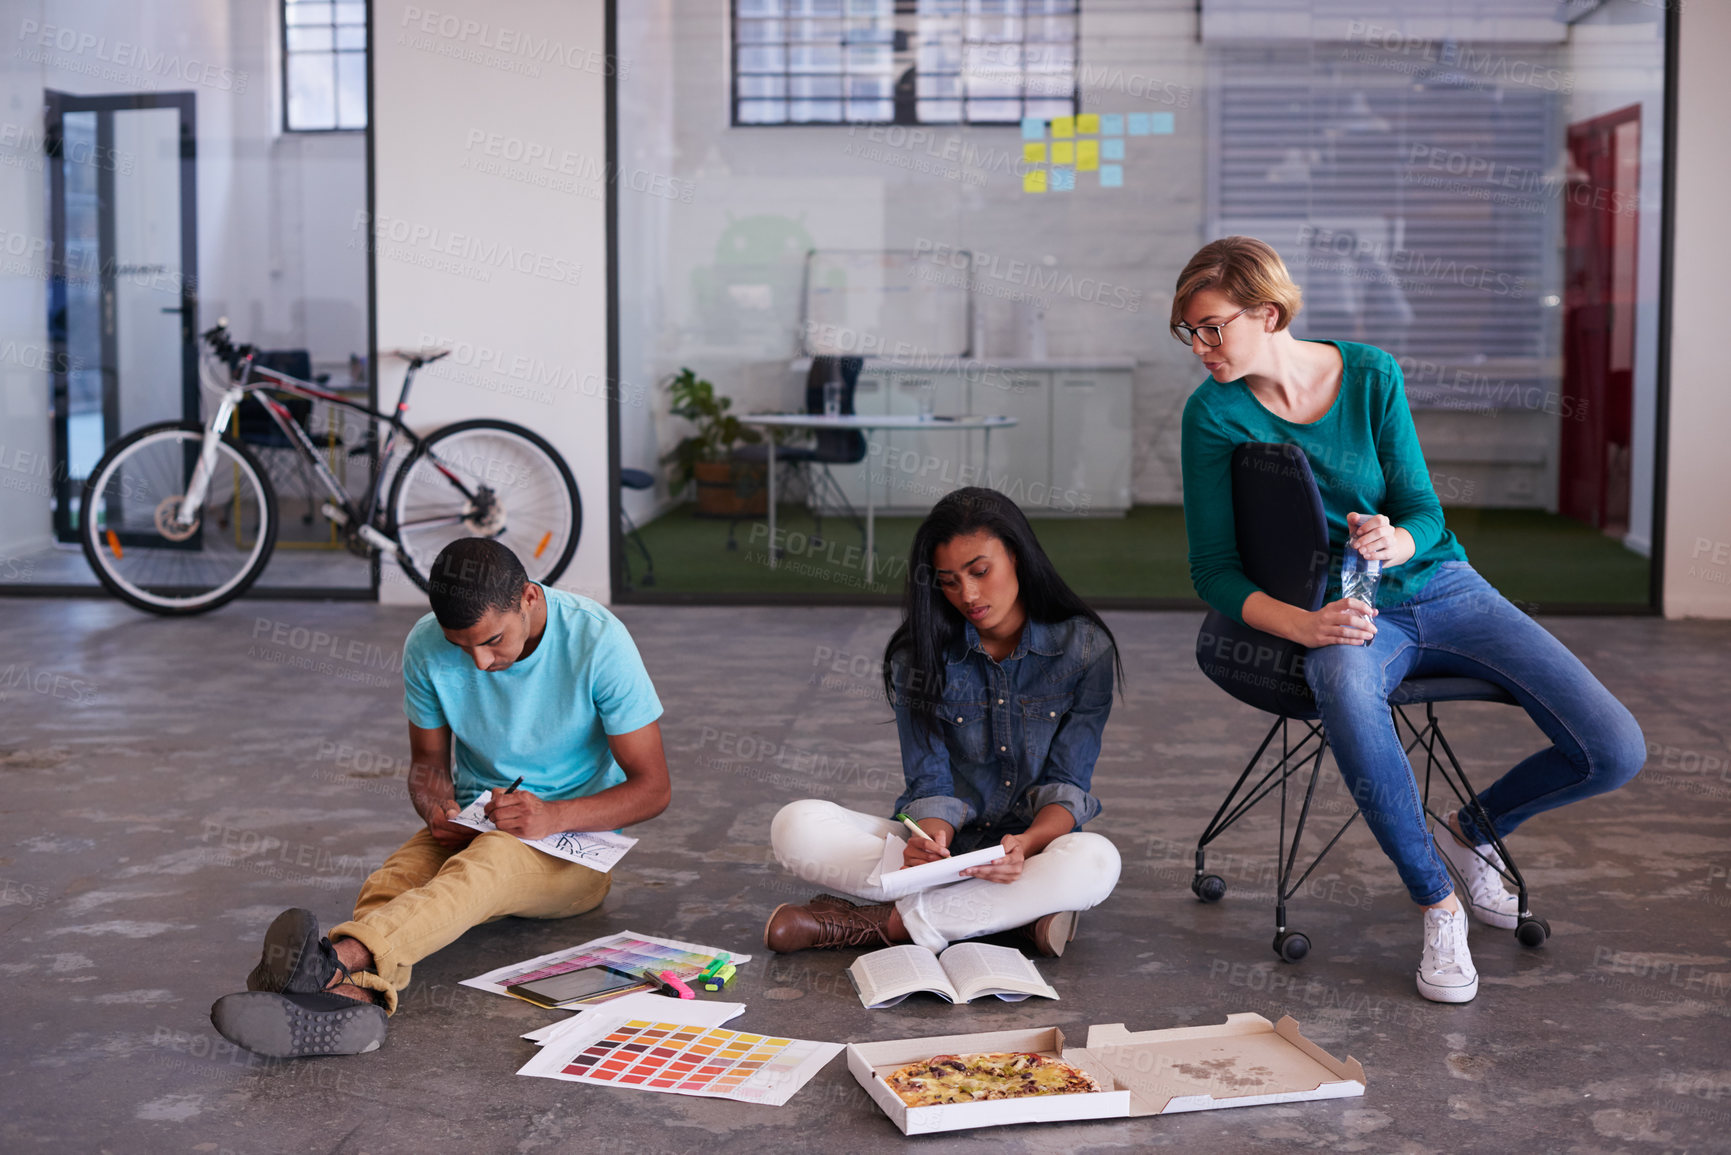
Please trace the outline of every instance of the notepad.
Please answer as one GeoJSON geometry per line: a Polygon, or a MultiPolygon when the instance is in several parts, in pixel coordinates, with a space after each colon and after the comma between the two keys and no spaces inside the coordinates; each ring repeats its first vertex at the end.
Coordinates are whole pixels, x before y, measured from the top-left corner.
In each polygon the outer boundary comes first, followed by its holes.
{"type": "MultiPolygon", "coordinates": [[[[552,856],[581,864],[601,872],[608,872],[636,843],[638,839],[612,831],[587,832],[568,831],[552,834],[540,839],[519,839],[535,849],[552,856]]],[[[491,791],[482,791],[479,796],[452,819],[454,823],[485,832],[495,830],[495,825],[485,815],[485,807],[491,798],[491,791]]]]}
{"type": "Polygon", "coordinates": [[[1005,856],[1001,845],[993,845],[969,853],[911,867],[900,867],[906,842],[895,835],[888,835],[879,867],[867,880],[880,888],[885,899],[891,900],[939,886],[963,880],[962,870],[991,863],[1005,856]]]}

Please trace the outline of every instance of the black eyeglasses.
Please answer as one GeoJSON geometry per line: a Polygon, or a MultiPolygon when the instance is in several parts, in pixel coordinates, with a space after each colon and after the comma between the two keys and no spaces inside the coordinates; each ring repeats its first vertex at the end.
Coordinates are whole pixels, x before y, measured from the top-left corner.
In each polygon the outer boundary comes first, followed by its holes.
{"type": "Polygon", "coordinates": [[[1256,306],[1252,305],[1244,308],[1220,324],[1193,326],[1182,323],[1173,324],[1171,331],[1174,337],[1187,345],[1192,345],[1199,334],[1204,344],[1210,347],[1219,347],[1223,340],[1223,327],[1256,306]]]}

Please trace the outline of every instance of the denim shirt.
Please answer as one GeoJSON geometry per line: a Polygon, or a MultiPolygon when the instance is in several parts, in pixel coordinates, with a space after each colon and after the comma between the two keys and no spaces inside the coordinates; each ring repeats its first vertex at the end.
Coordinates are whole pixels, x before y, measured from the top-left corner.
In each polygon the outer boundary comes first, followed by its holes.
{"type": "Polygon", "coordinates": [[[945,821],[958,831],[951,847],[958,853],[989,845],[1007,834],[1025,831],[1043,807],[1056,803],[1069,811],[1078,829],[1102,810],[1089,789],[1112,699],[1114,660],[1108,637],[1088,619],[1079,616],[1059,623],[1027,622],[1014,652],[1000,663],[985,652],[971,623],[946,658],[945,684],[936,740],[919,733],[908,700],[921,698],[920,688],[909,686],[906,667],[894,664],[895,712],[907,788],[896,803],[896,812],[945,821]]]}

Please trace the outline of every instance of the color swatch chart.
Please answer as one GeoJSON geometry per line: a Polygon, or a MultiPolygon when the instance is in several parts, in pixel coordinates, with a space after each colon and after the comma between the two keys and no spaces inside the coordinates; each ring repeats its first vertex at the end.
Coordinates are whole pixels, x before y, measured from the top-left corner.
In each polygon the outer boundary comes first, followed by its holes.
{"type": "Polygon", "coordinates": [[[723,1098],[768,1105],[781,1105],[843,1048],[841,1044],[815,1042],[664,1021],[613,1018],[590,1031],[552,1041],[520,1073],[664,1092],[723,1098]]]}
{"type": "MultiPolygon", "coordinates": [[[[464,980],[464,985],[506,994],[505,986],[535,980],[594,965],[606,965],[632,973],[670,971],[682,979],[693,978],[725,951],[700,945],[621,932],[554,953],[498,969],[473,979],[464,980]]],[[[751,955],[734,953],[729,957],[737,966],[750,960],[751,955]]]]}

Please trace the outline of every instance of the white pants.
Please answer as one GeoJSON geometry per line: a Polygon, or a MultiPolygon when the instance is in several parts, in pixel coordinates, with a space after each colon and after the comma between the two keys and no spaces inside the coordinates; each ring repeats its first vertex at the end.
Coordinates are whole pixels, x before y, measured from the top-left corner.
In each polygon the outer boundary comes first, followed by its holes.
{"type": "MultiPolygon", "coordinates": [[[[1118,852],[1109,839],[1094,833],[1072,832],[1053,840],[1042,852],[1026,860],[1021,876],[1011,884],[973,878],[906,896],[895,903],[913,942],[937,952],[952,942],[993,934],[1031,923],[1050,913],[1091,909],[1111,894],[1122,869],[1118,852]]],[[[852,811],[826,800],[806,799],[785,805],[772,821],[771,844],[778,862],[801,879],[827,889],[874,902],[886,901],[881,889],[866,881],[881,860],[885,837],[901,835],[906,829],[897,822],[852,811]]]]}

